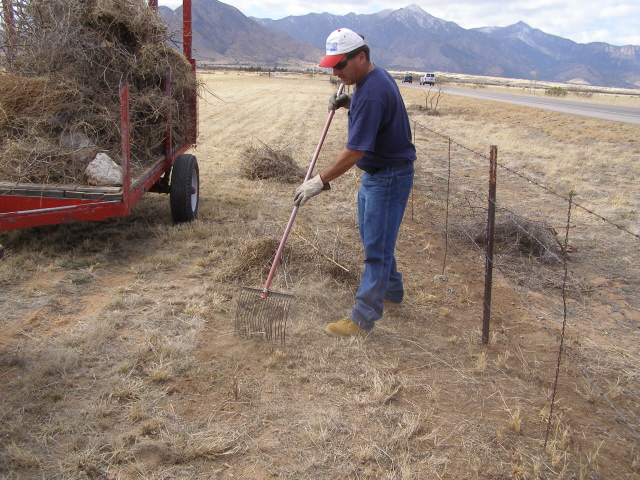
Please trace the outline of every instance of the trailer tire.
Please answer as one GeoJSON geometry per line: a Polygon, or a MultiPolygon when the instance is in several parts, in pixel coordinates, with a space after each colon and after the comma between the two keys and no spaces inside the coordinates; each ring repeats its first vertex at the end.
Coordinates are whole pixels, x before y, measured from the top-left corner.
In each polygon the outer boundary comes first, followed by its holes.
{"type": "Polygon", "coordinates": [[[171,179],[170,202],[172,219],[176,223],[194,221],[197,217],[198,206],[199,200],[199,170],[196,157],[190,154],[182,154],[177,157],[172,168],[171,179]]]}

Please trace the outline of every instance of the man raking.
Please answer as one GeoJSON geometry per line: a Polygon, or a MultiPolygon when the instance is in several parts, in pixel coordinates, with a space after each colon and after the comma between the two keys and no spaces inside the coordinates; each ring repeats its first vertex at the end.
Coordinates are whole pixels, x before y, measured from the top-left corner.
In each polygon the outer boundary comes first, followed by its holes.
{"type": "Polygon", "coordinates": [[[396,83],[389,73],[371,62],[369,48],[364,42],[364,38],[349,29],[340,29],[331,33],[327,39],[325,56],[319,65],[328,68],[346,85],[355,85],[353,95],[333,95],[329,102],[329,109],[348,108],[348,139],[345,147],[326,168],[296,189],[294,204],[301,206],[310,198],[322,192],[326,184],[336,179],[355,165],[363,171],[361,188],[358,193],[358,224],[365,255],[365,268],[355,298],[355,305],[349,316],[326,327],[327,332],[334,335],[345,336],[367,333],[373,329],[376,321],[382,317],[385,302],[400,304],[404,296],[402,276],[397,270],[394,251],[398,233],[413,182],[416,151],[411,139],[410,124],[405,106],[396,83]]]}

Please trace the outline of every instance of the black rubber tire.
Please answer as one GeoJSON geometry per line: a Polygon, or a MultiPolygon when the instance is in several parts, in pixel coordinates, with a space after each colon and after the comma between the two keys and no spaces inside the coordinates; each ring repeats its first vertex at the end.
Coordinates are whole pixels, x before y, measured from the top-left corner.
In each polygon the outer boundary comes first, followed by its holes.
{"type": "Polygon", "coordinates": [[[199,198],[199,170],[196,157],[190,154],[182,154],[177,157],[172,168],[171,177],[170,203],[172,219],[176,223],[194,221],[197,217],[199,198]]]}

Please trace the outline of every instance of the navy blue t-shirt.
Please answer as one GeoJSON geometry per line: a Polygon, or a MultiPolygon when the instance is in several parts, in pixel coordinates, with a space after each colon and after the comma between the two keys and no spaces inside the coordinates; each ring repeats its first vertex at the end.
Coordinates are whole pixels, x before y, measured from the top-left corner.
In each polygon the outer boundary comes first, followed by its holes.
{"type": "Polygon", "coordinates": [[[392,166],[406,160],[411,161],[416,161],[416,151],[411,139],[411,129],[406,109],[398,87],[391,75],[380,67],[376,67],[355,87],[348,114],[348,138],[346,147],[353,150],[364,151],[363,157],[355,164],[360,168],[365,170],[392,166]]]}

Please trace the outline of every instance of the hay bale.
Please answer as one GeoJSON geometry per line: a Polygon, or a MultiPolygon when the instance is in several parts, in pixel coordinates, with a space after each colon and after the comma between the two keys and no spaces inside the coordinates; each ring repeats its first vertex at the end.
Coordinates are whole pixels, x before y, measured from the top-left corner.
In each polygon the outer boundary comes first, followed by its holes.
{"type": "Polygon", "coordinates": [[[198,87],[188,59],[168,45],[169,35],[166,26],[158,13],[150,8],[145,0],[18,0],[14,2],[16,32],[0,61],[0,154],[9,164],[0,168],[0,180],[42,183],[85,183],[84,166],[73,158],[74,149],[62,144],[62,137],[80,133],[114,159],[120,159],[120,111],[119,84],[127,82],[130,90],[132,164],[134,177],[149,167],[163,151],[163,143],[170,111],[173,118],[173,138],[178,143],[184,142],[188,120],[183,107],[188,97],[198,87]],[[163,84],[167,67],[172,71],[172,97],[164,96],[163,84]]]}
{"type": "Polygon", "coordinates": [[[240,166],[241,170],[241,177],[253,180],[267,180],[272,179],[282,183],[297,183],[303,181],[306,173],[303,169],[296,164],[288,149],[276,149],[262,143],[260,146],[249,146],[244,150],[243,159],[240,166]]]}

